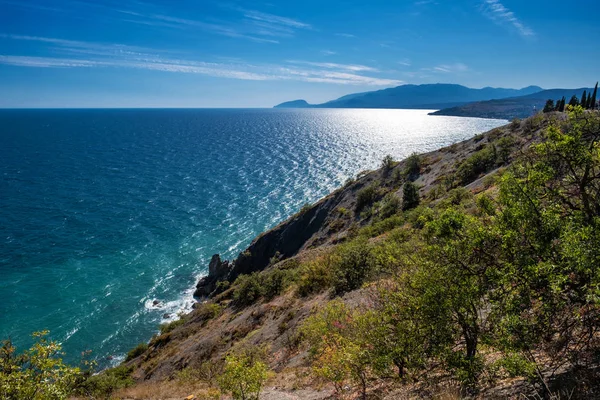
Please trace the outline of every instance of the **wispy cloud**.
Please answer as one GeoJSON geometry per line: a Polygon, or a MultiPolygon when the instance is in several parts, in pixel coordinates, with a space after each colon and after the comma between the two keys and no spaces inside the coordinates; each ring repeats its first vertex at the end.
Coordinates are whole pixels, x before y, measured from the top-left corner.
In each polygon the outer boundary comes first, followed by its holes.
{"type": "Polygon", "coordinates": [[[463,73],[469,71],[469,67],[462,63],[457,63],[453,64],[443,64],[439,65],[429,68],[423,68],[420,70],[424,71],[442,73],[454,73],[452,74],[463,73]]]}
{"type": "Polygon", "coordinates": [[[484,14],[493,21],[497,23],[509,26],[516,30],[522,37],[531,37],[535,36],[535,32],[518,19],[514,13],[503,5],[499,0],[484,0],[482,4],[482,9],[484,14]]]}
{"type": "Polygon", "coordinates": [[[337,52],[329,50],[321,50],[320,54],[327,56],[336,55],[337,53],[337,52]]]}
{"type": "Polygon", "coordinates": [[[292,27],[294,28],[311,29],[311,25],[291,18],[266,13],[253,10],[245,10],[244,16],[250,19],[280,25],[292,27]]]}
{"type": "Polygon", "coordinates": [[[411,66],[412,65],[410,60],[408,59],[402,59],[404,60],[397,61],[397,64],[407,67],[411,66]]]}
{"type": "Polygon", "coordinates": [[[168,52],[117,44],[104,44],[54,38],[19,35],[0,34],[0,38],[25,41],[36,41],[47,45],[46,51],[53,53],[54,57],[44,56],[32,56],[0,54],[0,64],[36,68],[122,68],[139,69],[177,73],[199,74],[216,77],[245,80],[263,80],[279,81],[288,80],[348,85],[388,86],[403,83],[398,80],[365,75],[364,73],[374,73],[379,72],[374,68],[362,65],[349,64],[324,63],[301,61],[291,62],[299,65],[295,67],[271,64],[255,65],[238,59],[224,60],[220,62],[210,62],[177,58],[168,52]]]}
{"type": "Polygon", "coordinates": [[[356,38],[356,36],[352,34],[344,33],[336,33],[335,35],[340,37],[349,38],[356,38]]]}
{"type": "Polygon", "coordinates": [[[365,71],[372,72],[378,72],[378,69],[371,67],[362,65],[352,64],[325,63],[319,62],[315,62],[292,60],[288,60],[287,63],[306,65],[325,68],[332,69],[336,69],[352,71],[357,72],[365,71]]]}

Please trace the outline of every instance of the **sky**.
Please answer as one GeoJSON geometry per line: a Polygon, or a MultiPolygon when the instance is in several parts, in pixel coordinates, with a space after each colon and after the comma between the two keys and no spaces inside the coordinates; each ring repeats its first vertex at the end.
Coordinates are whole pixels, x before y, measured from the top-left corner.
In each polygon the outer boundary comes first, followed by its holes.
{"type": "Polygon", "coordinates": [[[549,88],[573,88],[593,86],[600,77],[600,22],[600,0],[394,0],[269,0],[265,1],[159,0],[0,0],[0,108],[34,107],[270,107],[283,101],[304,99],[312,103],[324,102],[347,94],[381,89],[405,84],[454,83],[476,88],[487,86],[517,88],[533,85],[549,88]]]}

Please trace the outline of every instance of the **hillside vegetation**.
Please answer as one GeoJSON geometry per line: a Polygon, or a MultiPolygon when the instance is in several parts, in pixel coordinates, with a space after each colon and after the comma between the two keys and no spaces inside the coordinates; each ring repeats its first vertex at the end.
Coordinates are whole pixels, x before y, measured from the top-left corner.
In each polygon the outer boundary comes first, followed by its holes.
{"type": "MultiPolygon", "coordinates": [[[[413,155],[400,163],[386,156],[379,170],[367,172],[260,237],[231,264],[214,257],[210,276],[198,285],[208,295],[191,313],[166,326],[147,344],[133,350],[124,365],[73,385],[85,398],[182,398],[192,394],[198,398],[273,399],[380,398],[561,398],[584,399],[600,397],[598,365],[600,352],[600,113],[569,106],[566,113],[553,112],[518,121],[432,153],[413,155]]],[[[13,373],[4,366],[0,371],[0,385],[13,373]]]]}

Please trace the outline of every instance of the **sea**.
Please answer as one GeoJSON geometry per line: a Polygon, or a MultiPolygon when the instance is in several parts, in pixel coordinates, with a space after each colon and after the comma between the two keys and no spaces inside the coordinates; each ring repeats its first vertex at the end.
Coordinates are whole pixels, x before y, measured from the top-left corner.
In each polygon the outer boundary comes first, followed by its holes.
{"type": "Polygon", "coordinates": [[[9,339],[21,350],[32,344],[31,333],[48,329],[50,338],[62,343],[66,361],[77,364],[84,353],[102,368],[119,363],[130,348],[153,337],[161,323],[166,323],[192,307],[194,285],[207,271],[207,264],[214,253],[231,260],[258,235],[298,211],[304,204],[315,202],[363,170],[377,168],[388,153],[399,161],[414,152],[427,152],[462,140],[507,123],[503,120],[429,116],[430,110],[347,109],[62,109],[30,110],[0,110],[0,339],[9,339]]]}

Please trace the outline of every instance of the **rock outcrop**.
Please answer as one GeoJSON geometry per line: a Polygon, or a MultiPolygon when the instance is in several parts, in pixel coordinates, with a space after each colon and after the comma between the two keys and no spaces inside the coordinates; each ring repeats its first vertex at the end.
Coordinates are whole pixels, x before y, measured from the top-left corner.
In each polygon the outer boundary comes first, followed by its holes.
{"type": "Polygon", "coordinates": [[[195,297],[207,297],[217,289],[217,283],[220,281],[227,280],[228,276],[231,272],[232,266],[228,260],[222,262],[219,254],[213,255],[209,264],[209,274],[201,279],[196,286],[194,294],[195,297]]]}

